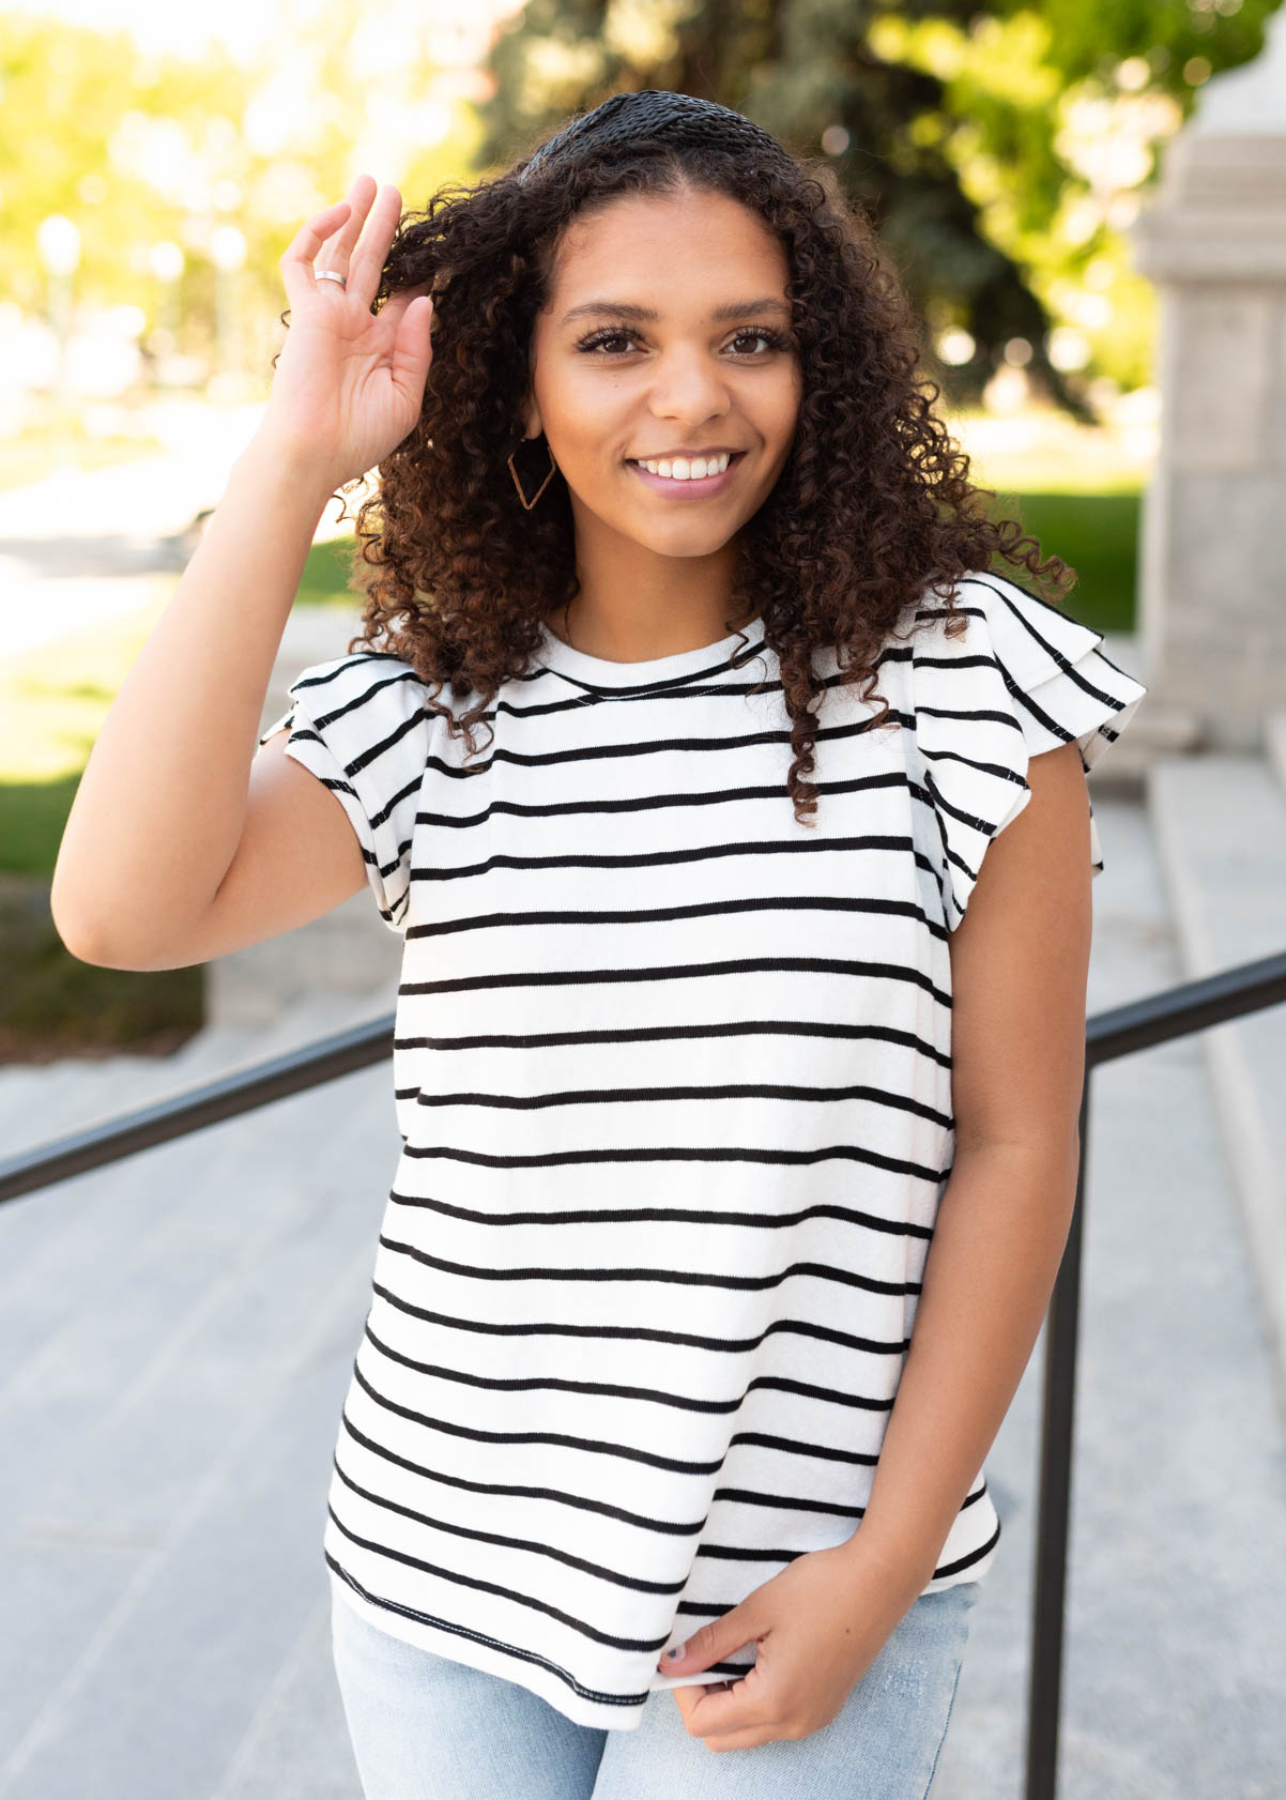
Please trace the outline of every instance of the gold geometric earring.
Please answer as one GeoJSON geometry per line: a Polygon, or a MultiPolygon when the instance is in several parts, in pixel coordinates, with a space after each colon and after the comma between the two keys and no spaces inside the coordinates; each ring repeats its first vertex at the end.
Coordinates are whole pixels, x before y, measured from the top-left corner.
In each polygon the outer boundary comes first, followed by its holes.
{"type": "MultiPolygon", "coordinates": [[[[514,463],[514,453],[510,454],[507,460],[521,502],[525,510],[531,510],[539,499],[557,467],[546,438],[546,450],[549,457],[549,469],[540,486],[530,501],[526,498],[519,475],[514,463]]],[[[525,438],[521,441],[525,444],[535,444],[536,438],[525,438]]]]}

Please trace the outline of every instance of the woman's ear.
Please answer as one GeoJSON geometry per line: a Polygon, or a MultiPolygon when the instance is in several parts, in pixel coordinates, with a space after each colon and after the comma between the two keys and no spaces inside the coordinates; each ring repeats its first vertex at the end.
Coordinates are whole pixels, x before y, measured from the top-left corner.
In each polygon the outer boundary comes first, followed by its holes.
{"type": "Polygon", "coordinates": [[[543,429],[538,405],[533,397],[529,397],[522,410],[524,436],[534,439],[540,436],[543,429]]]}

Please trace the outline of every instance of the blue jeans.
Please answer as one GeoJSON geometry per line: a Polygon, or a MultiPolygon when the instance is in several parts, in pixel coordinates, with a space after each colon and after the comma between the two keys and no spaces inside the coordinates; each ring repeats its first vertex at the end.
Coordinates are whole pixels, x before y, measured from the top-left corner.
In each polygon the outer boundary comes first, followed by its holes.
{"type": "Polygon", "coordinates": [[[979,1582],[966,1582],[916,1598],[831,1723],[805,1737],[716,1752],[687,1731],[672,1690],[653,1690],[636,1729],[610,1731],[578,1724],[520,1685],[405,1643],[370,1626],[337,1596],[332,1607],[334,1665],[365,1800],[732,1800],[926,1800],[950,1720],[979,1582]]]}

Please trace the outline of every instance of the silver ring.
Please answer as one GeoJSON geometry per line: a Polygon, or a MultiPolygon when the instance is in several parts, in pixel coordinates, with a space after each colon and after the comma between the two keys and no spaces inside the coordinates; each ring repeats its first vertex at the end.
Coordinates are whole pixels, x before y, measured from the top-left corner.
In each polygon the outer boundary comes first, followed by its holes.
{"type": "Polygon", "coordinates": [[[316,280],[329,279],[339,282],[342,287],[346,288],[346,277],[339,272],[328,270],[314,272],[316,280]]]}

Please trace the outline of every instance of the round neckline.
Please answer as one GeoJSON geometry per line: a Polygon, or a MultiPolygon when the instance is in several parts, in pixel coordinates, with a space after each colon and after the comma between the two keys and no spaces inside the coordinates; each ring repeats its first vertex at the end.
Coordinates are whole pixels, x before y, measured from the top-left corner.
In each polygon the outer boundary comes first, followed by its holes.
{"type": "Polygon", "coordinates": [[[752,649],[764,640],[764,622],[762,615],[726,637],[696,649],[641,661],[618,661],[602,658],[572,648],[541,622],[542,646],[539,657],[541,667],[600,687],[631,688],[707,672],[713,675],[723,671],[736,653],[752,649]]]}

